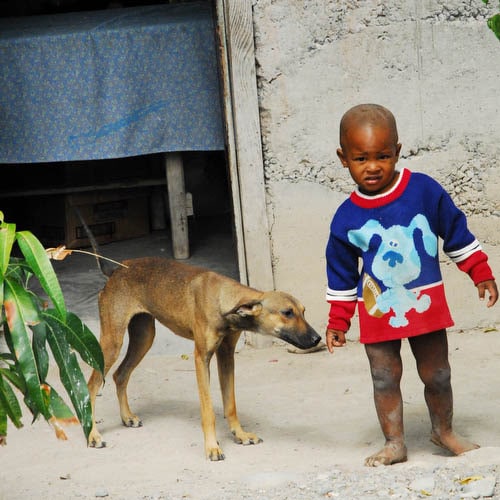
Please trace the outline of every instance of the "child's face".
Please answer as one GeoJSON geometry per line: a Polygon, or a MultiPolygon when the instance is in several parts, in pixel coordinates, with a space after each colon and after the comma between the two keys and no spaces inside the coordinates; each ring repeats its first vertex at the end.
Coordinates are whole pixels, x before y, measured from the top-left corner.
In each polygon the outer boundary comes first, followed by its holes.
{"type": "Polygon", "coordinates": [[[396,134],[391,128],[384,125],[354,125],[348,129],[342,139],[342,147],[336,151],[344,167],[348,168],[351,176],[362,192],[368,195],[376,195],[389,191],[396,181],[399,173],[395,170],[402,144],[397,143],[396,134]]]}

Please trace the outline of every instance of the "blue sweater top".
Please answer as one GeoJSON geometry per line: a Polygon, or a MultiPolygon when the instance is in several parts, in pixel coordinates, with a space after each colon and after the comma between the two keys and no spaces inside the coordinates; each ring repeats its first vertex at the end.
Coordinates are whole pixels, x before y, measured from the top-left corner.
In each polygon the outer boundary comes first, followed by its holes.
{"type": "Polygon", "coordinates": [[[364,344],[423,334],[449,327],[453,323],[446,301],[439,263],[438,238],[442,239],[444,252],[463,270],[469,273],[476,284],[487,279],[493,279],[486,257],[474,235],[469,231],[464,213],[456,207],[449,195],[440,184],[427,175],[403,169],[391,190],[380,195],[367,196],[357,190],[339,207],[332,220],[326,252],[328,285],[327,300],[331,305],[329,328],[347,331],[357,301],[360,324],[360,339],[364,344]],[[359,271],[360,258],[363,266],[359,271]]]}

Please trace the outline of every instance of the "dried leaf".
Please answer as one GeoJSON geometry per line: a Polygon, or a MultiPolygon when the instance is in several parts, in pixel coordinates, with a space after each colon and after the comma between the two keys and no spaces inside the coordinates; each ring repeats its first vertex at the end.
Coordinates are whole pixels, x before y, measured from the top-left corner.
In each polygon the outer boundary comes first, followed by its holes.
{"type": "Polygon", "coordinates": [[[459,480],[459,483],[462,485],[468,484],[472,482],[484,479],[484,477],[480,475],[475,475],[477,476],[469,476],[459,480]]]}
{"type": "Polygon", "coordinates": [[[61,245],[55,248],[50,248],[46,249],[46,252],[49,258],[49,259],[56,260],[63,260],[69,255],[71,255],[72,251],[73,250],[66,249],[65,245],[61,245]]]}
{"type": "Polygon", "coordinates": [[[88,255],[93,256],[97,258],[106,260],[124,268],[128,268],[128,266],[109,258],[99,255],[95,253],[84,250],[74,249],[66,249],[65,245],[61,245],[55,248],[49,248],[45,250],[49,258],[53,260],[63,260],[69,255],[73,253],[79,253],[88,255]]]}

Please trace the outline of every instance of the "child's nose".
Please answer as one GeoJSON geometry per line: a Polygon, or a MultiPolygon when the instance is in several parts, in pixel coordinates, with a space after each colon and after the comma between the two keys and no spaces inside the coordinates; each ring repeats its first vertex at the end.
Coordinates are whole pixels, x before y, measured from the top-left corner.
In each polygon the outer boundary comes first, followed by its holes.
{"type": "Polygon", "coordinates": [[[379,165],[377,160],[375,159],[371,160],[368,160],[366,166],[367,164],[367,169],[371,171],[376,171],[379,169],[379,165]]]}

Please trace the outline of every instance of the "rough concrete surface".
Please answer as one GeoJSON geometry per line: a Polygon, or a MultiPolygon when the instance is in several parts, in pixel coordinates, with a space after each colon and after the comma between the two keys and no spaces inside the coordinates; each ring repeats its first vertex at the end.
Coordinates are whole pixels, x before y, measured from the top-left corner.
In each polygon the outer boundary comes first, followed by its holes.
{"type": "MultiPolygon", "coordinates": [[[[495,270],[500,268],[497,236],[500,223],[499,145],[497,132],[500,126],[500,102],[497,97],[500,77],[500,44],[486,25],[486,18],[495,11],[496,4],[486,5],[480,0],[397,0],[393,2],[374,0],[324,1],[254,0],[253,6],[260,114],[275,283],[277,288],[292,289],[306,304],[314,324],[322,328],[326,322],[324,301],[324,251],[330,220],[336,208],[353,188],[352,181],[336,156],[339,119],[348,108],[362,102],[375,102],[387,106],[396,116],[402,148],[400,166],[431,174],[448,189],[457,204],[472,218],[471,225],[490,253],[490,262],[495,270]]],[[[472,317],[481,323],[498,323],[499,313],[476,308],[473,315],[467,312],[474,289],[463,287],[461,279],[446,263],[444,273],[453,297],[449,299],[461,327],[473,327],[472,317]],[[464,292],[462,298],[453,292],[458,284],[464,292]]]]}

